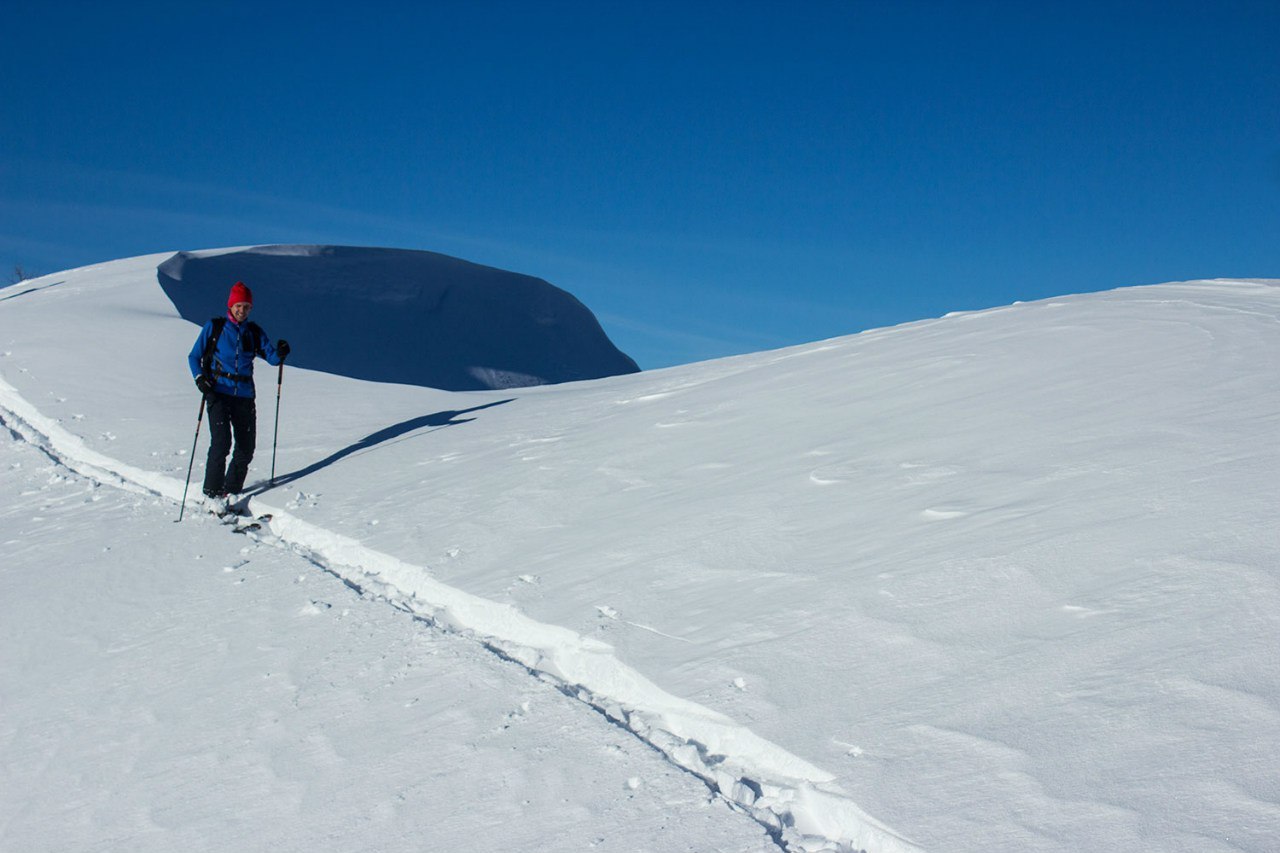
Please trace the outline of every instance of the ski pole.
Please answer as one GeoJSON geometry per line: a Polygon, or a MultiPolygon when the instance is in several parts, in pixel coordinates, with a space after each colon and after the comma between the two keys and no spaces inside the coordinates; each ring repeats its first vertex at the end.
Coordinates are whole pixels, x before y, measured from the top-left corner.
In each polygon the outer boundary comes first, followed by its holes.
{"type": "Polygon", "coordinates": [[[273,436],[272,459],[270,482],[271,487],[275,485],[275,476],[276,452],[278,436],[279,413],[284,363],[283,358],[279,364],[278,373],[277,396],[276,403],[275,424],[273,436]]]}
{"type": "Polygon", "coordinates": [[[197,422],[186,480],[184,484],[184,490],[178,519],[176,521],[181,523],[185,509],[185,504],[191,475],[194,463],[194,457],[198,441],[203,415],[205,408],[205,395],[202,393],[199,409],[197,422]]]}

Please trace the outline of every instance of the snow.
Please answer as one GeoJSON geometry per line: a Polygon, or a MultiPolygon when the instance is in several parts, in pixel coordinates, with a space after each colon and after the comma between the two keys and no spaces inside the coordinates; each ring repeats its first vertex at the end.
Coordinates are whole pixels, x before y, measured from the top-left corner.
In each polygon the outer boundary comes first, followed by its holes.
{"type": "MultiPolygon", "coordinates": [[[[1026,303],[731,359],[563,385],[461,392],[365,380],[359,363],[329,373],[288,366],[282,387],[276,487],[255,489],[250,506],[272,520],[240,536],[191,505],[181,526],[176,519],[199,404],[184,363],[198,327],[181,317],[158,283],[159,254],[61,273],[0,290],[0,415],[11,434],[2,447],[0,738],[3,772],[0,849],[81,848],[108,840],[131,849],[237,849],[269,838],[284,848],[644,850],[1272,850],[1280,832],[1280,535],[1273,515],[1280,493],[1280,287],[1269,281],[1190,281],[1026,303]]],[[[259,374],[259,450],[249,481],[269,472],[274,370],[259,374]]],[[[267,331],[295,342],[313,335],[311,314],[284,312],[267,331]]],[[[274,298],[266,281],[255,287],[256,312],[274,298]]]]}
{"type": "Polygon", "coordinates": [[[497,659],[474,642],[429,629],[278,549],[233,535],[197,516],[173,525],[172,504],[121,492],[72,475],[31,448],[9,441],[0,447],[0,524],[6,593],[0,601],[3,714],[0,718],[0,850],[520,850],[765,850],[777,848],[709,797],[704,786],[575,701],[497,659]]]}
{"type": "Polygon", "coordinates": [[[231,282],[242,280],[254,287],[267,282],[271,298],[259,301],[253,318],[269,331],[285,325],[293,327],[294,366],[385,382],[400,382],[458,391],[529,386],[638,372],[637,364],[613,345],[590,310],[571,295],[545,281],[430,252],[356,247],[283,245],[175,254],[159,265],[156,277],[182,318],[203,325],[224,302],[231,282]]]}

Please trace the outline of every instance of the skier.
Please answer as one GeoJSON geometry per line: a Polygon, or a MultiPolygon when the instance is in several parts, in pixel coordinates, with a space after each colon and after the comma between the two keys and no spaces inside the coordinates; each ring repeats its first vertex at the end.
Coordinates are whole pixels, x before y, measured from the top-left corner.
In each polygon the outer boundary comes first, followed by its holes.
{"type": "Polygon", "coordinates": [[[197,388],[204,394],[209,414],[211,445],[208,452],[203,487],[204,495],[225,507],[227,497],[241,492],[256,443],[256,413],[253,362],[256,355],[273,365],[280,365],[291,351],[283,338],[273,345],[259,325],[248,320],[253,300],[251,290],[242,282],[236,281],[228,296],[226,317],[214,318],[205,324],[187,359],[197,388]],[[226,465],[229,451],[232,460],[226,465]]]}

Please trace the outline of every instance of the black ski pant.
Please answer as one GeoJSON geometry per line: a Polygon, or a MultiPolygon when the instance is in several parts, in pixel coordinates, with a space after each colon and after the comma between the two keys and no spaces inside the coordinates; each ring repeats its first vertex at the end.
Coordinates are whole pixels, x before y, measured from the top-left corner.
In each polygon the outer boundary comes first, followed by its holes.
{"type": "Polygon", "coordinates": [[[232,396],[213,392],[207,398],[211,443],[207,456],[203,491],[208,496],[239,493],[243,487],[249,465],[254,454],[256,442],[256,408],[254,398],[232,396]],[[227,464],[227,454],[231,452],[231,462],[227,464]]]}

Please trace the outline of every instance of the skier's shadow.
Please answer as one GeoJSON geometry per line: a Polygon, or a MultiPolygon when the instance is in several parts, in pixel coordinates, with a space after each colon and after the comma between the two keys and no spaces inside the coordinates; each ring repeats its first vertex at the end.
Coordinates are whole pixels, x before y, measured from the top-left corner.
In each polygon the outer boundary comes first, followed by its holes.
{"type": "Polygon", "coordinates": [[[246,491],[245,497],[257,496],[278,487],[286,486],[309,475],[328,467],[343,459],[398,439],[414,431],[428,427],[435,428],[428,431],[471,422],[476,418],[460,418],[459,416],[512,402],[515,397],[460,410],[448,410],[413,418],[377,431],[327,457],[298,470],[277,477],[272,481],[265,481],[246,491]]]}

